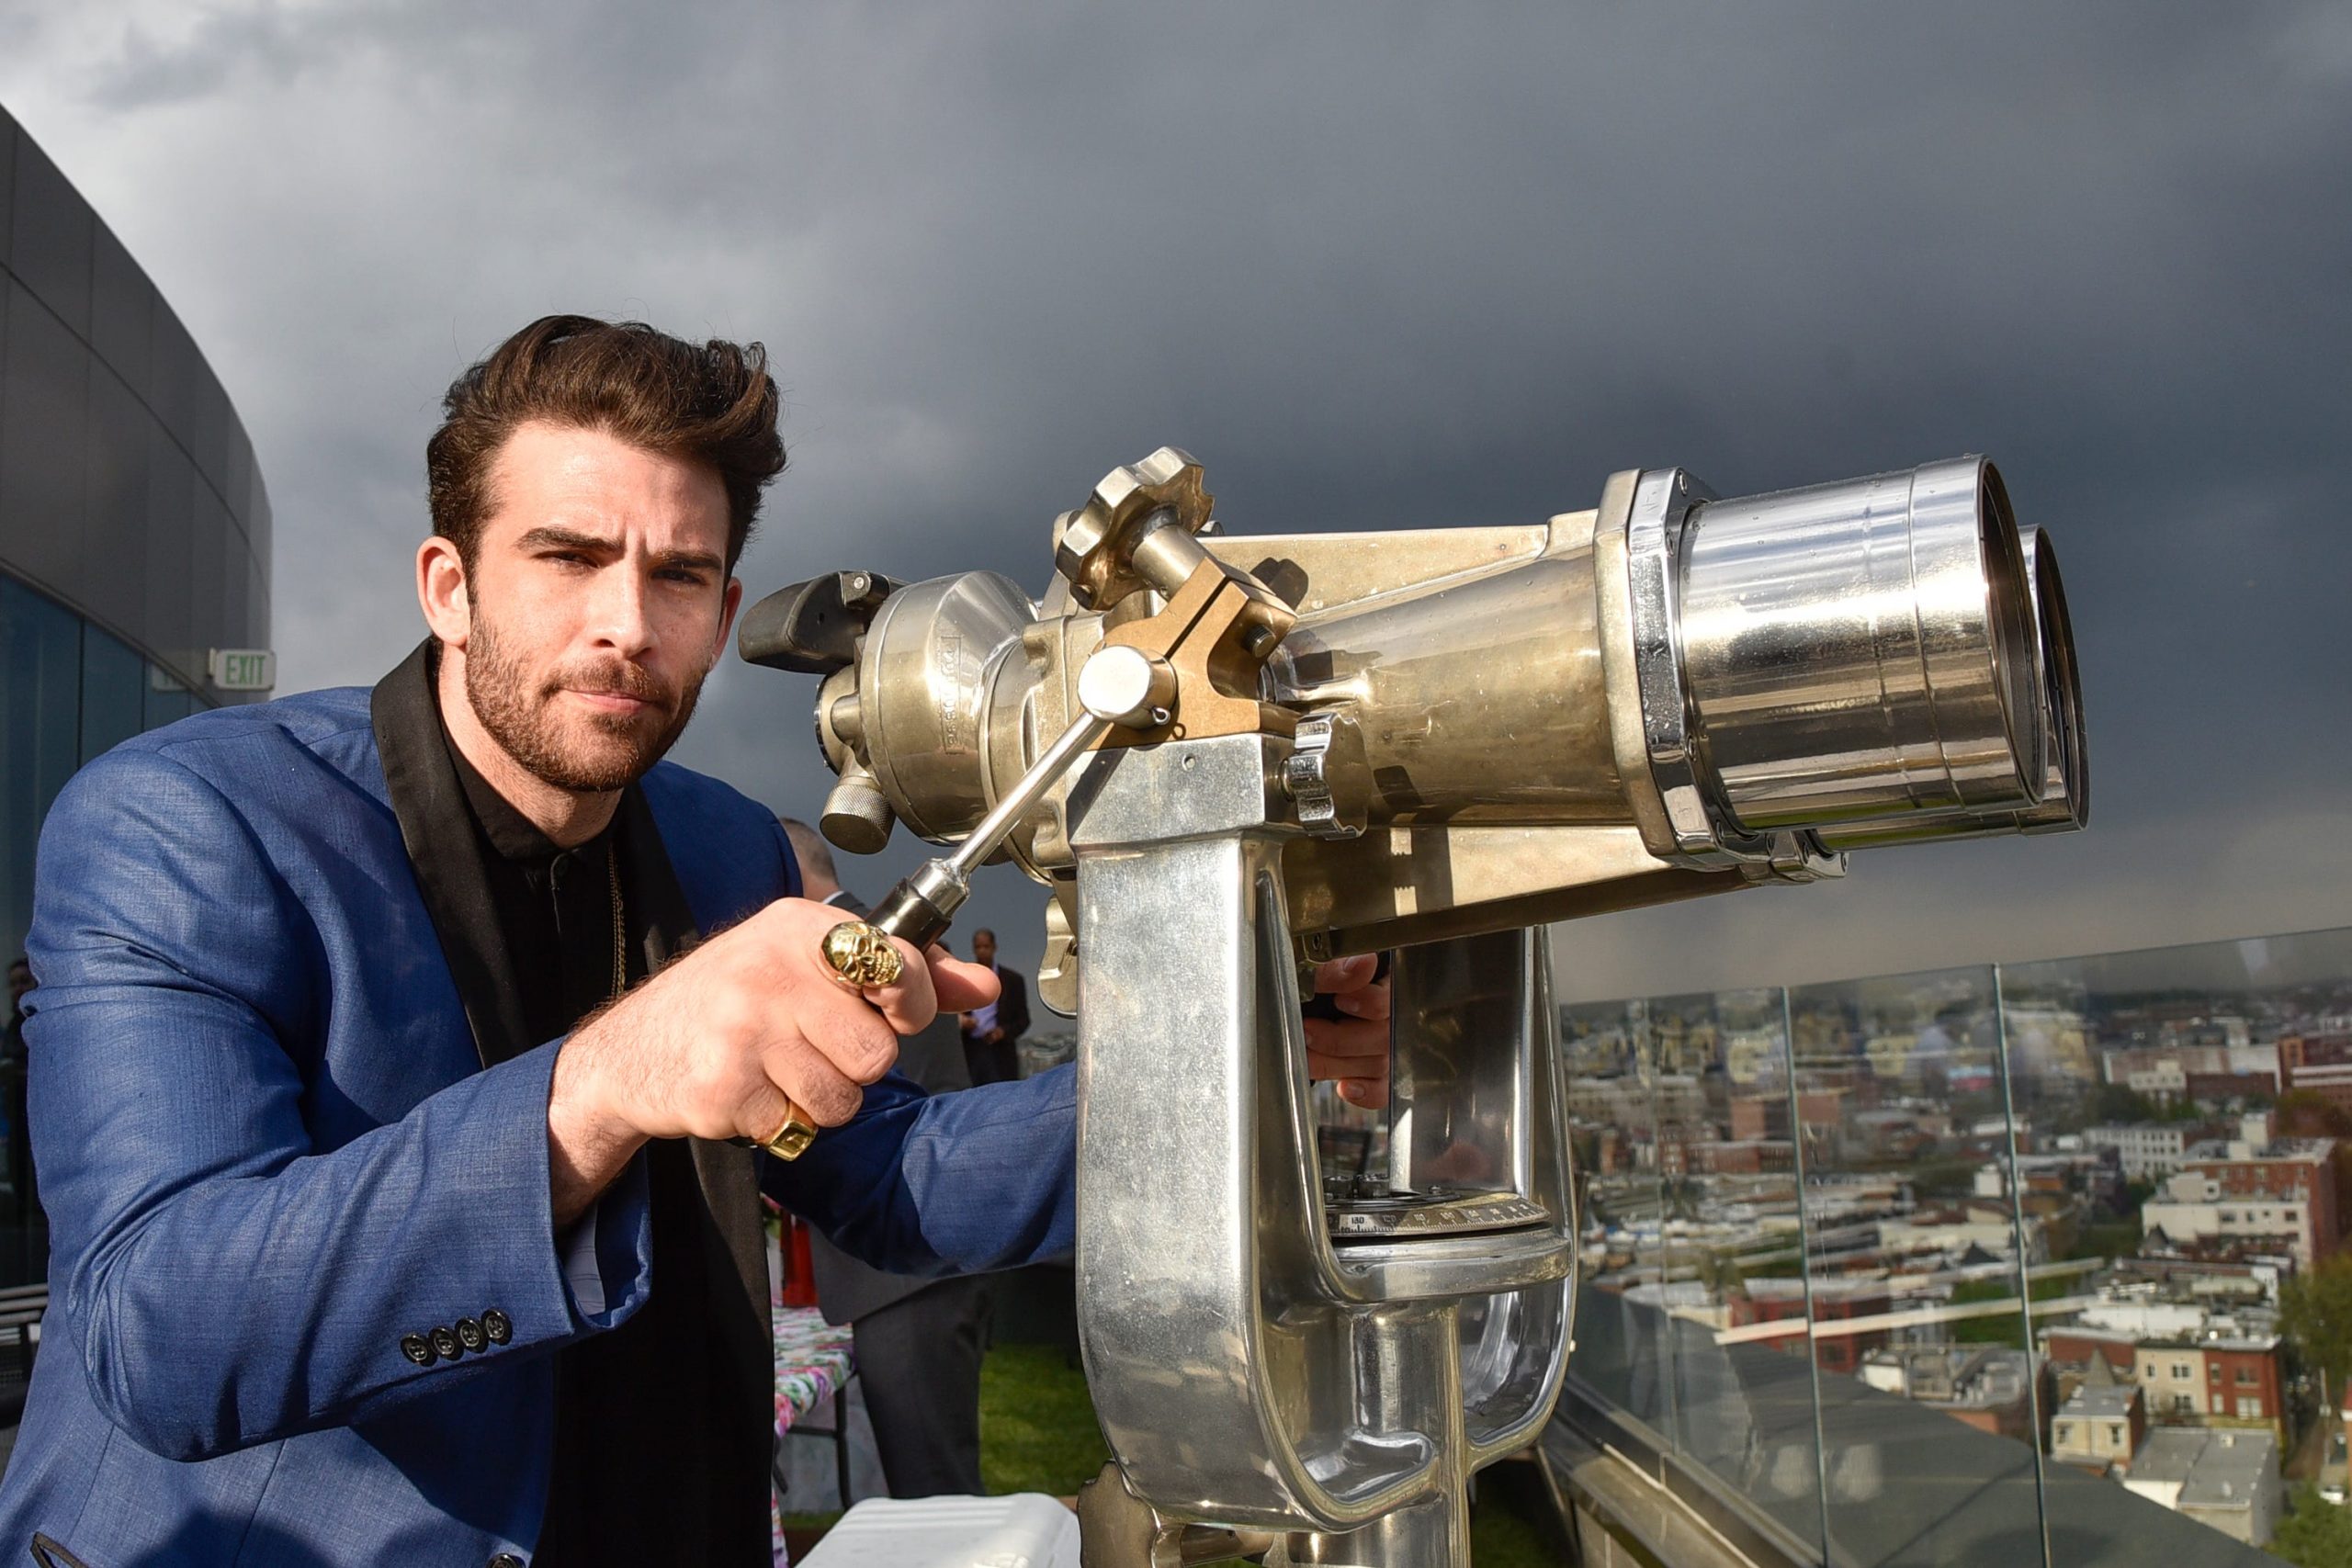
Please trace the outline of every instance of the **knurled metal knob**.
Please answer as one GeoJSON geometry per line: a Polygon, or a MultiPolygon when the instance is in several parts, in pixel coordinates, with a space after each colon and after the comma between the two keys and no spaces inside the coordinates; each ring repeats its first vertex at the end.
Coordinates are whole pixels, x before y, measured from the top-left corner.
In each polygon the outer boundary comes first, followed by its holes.
{"type": "Polygon", "coordinates": [[[1147,535],[1162,528],[1180,530],[1187,538],[1199,535],[1209,523],[1213,499],[1203,488],[1203,467],[1186,452],[1167,446],[1136,463],[1112,470],[1096,488],[1083,507],[1062,515],[1057,526],[1056,565],[1080,605],[1102,610],[1141,589],[1157,586],[1136,566],[1135,550],[1147,535]]]}

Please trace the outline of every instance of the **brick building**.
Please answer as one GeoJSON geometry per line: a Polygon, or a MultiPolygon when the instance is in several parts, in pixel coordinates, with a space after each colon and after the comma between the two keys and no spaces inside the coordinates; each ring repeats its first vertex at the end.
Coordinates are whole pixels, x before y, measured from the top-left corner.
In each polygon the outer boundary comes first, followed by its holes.
{"type": "Polygon", "coordinates": [[[2279,1340],[2275,1338],[2141,1341],[2135,1352],[2135,1381],[2146,1397],[2149,1417],[2158,1422],[2192,1425],[2262,1422],[2283,1433],[2287,1416],[2279,1340]]]}
{"type": "Polygon", "coordinates": [[[2314,1093],[2352,1112],[2352,1031],[2284,1035],[2278,1042],[2279,1074],[2283,1089],[2302,1089],[2314,1093]]]}
{"type": "Polygon", "coordinates": [[[2307,1269],[2335,1253],[2342,1241],[2341,1180],[2335,1140],[2322,1138],[2278,1138],[2267,1144],[2211,1140],[2193,1145],[2159,1196],[2143,1207],[2143,1225],[2177,1245],[2220,1239],[2279,1243],[2307,1269]]]}
{"type": "Polygon", "coordinates": [[[2282,1342],[2275,1335],[2211,1333],[2152,1335],[2076,1325],[2048,1329],[2041,1341],[2063,1393],[2091,1389],[2109,1382],[2140,1390],[2145,1420],[2151,1424],[2199,1426],[2263,1423],[2284,1437],[2289,1423],[2282,1342]]]}

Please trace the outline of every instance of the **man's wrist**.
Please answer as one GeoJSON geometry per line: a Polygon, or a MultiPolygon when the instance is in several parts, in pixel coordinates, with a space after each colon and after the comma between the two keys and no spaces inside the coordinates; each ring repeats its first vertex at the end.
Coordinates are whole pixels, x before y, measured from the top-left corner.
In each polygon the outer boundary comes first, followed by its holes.
{"type": "Polygon", "coordinates": [[[557,1230],[567,1228],[620,1173],[647,1139],[610,1109],[602,1089],[598,1053],[591,1026],[560,1046],[551,1082],[548,1113],[550,1194],[557,1230]]]}

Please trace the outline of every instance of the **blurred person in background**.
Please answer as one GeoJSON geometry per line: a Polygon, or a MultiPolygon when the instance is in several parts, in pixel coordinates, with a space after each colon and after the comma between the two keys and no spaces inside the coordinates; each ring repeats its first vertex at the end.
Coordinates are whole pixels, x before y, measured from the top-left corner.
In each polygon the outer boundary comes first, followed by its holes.
{"type": "Polygon", "coordinates": [[[964,1048],[971,1082],[976,1085],[1010,1081],[1019,1078],[1018,1043],[1030,1027],[1024,976],[999,963],[996,932],[982,927],[972,933],[973,963],[994,973],[1001,987],[997,999],[964,1013],[962,1020],[964,1048]]]}

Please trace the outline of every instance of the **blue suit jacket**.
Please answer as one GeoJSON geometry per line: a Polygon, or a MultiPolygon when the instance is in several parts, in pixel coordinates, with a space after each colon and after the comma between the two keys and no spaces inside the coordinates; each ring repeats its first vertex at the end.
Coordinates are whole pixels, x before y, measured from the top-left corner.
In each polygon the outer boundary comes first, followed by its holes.
{"type": "MultiPolygon", "coordinates": [[[[52,1238],[51,1306],[20,1437],[0,1488],[0,1564],[22,1561],[37,1531],[89,1564],[484,1564],[503,1551],[528,1559],[546,1498],[554,1411],[552,1351],[626,1320],[655,1290],[641,1162],[592,1212],[596,1281],[568,1276],[550,1211],[545,1111],[558,1041],[485,1068],[401,841],[362,688],[205,714],[129,742],[81,771],[51,810],[42,837],[29,953],[40,986],[29,1006],[30,1123],[52,1238]],[[493,1309],[512,1325],[506,1343],[419,1367],[401,1342],[493,1309]]],[[[763,1159],[765,1190],[854,1253],[898,1271],[994,1269],[1069,1252],[1073,1232],[1072,1080],[1066,1073],[933,1100],[896,1075],[869,1089],[860,1116],[789,1166],[763,1159]]],[[[721,784],[664,763],[641,786],[698,928],[709,933],[798,886],[788,848],[771,814],[721,784]]]]}

